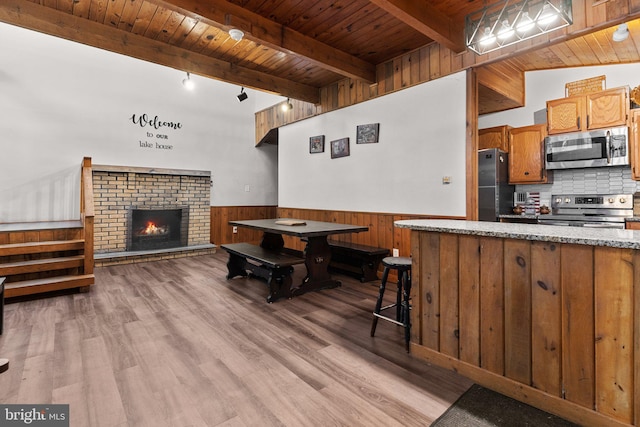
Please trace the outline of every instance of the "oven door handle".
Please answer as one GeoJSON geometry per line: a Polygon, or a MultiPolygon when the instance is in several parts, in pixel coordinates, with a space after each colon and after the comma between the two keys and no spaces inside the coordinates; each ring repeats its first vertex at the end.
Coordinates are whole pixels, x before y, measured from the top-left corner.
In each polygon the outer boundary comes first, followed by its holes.
{"type": "Polygon", "coordinates": [[[581,226],[588,228],[624,228],[624,224],[608,222],[603,222],[601,223],[585,223],[581,226]]]}
{"type": "Polygon", "coordinates": [[[607,164],[609,165],[611,164],[612,152],[611,154],[612,149],[611,142],[611,136],[610,131],[607,131],[605,139],[605,147],[607,159],[607,164]]]}

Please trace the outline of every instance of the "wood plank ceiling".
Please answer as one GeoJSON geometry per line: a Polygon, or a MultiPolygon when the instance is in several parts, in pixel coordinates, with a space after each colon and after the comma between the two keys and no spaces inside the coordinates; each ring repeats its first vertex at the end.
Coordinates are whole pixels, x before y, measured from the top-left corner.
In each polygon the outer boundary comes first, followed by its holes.
{"type": "MultiPolygon", "coordinates": [[[[100,0],[3,0],[0,5],[0,21],[16,25],[193,73],[317,104],[319,89],[347,77],[372,82],[376,82],[376,66],[425,45],[436,42],[454,52],[464,52],[464,18],[468,13],[502,0],[444,0],[436,2],[423,0],[100,0]],[[245,35],[241,41],[233,40],[227,32],[233,28],[241,29],[245,35]]],[[[514,51],[508,66],[521,71],[583,65],[640,61],[639,25],[636,20],[630,27],[632,34],[629,42],[614,45],[609,40],[614,28],[590,34],[552,46],[546,46],[533,53],[519,55],[514,51]]]]}

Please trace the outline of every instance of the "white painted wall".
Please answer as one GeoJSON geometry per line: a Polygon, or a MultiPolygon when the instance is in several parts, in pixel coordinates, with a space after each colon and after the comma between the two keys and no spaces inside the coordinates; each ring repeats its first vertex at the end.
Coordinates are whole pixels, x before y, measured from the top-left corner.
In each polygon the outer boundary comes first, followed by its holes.
{"type": "Polygon", "coordinates": [[[466,73],[462,72],[388,95],[282,127],[279,133],[279,203],[280,207],[440,215],[465,215],[465,179],[466,73]],[[380,123],[380,143],[356,144],[356,125],[380,123]],[[334,159],[330,158],[330,141],[350,137],[350,156],[334,159]],[[325,153],[309,154],[309,137],[325,134],[325,153]],[[443,176],[451,176],[451,184],[442,185],[443,176]]]}
{"type": "Polygon", "coordinates": [[[0,223],[5,222],[74,219],[78,217],[79,195],[78,187],[80,162],[84,156],[92,157],[94,164],[206,170],[212,172],[211,204],[215,206],[258,205],[273,205],[277,203],[277,146],[255,148],[254,112],[279,101],[283,98],[247,89],[250,98],[240,104],[236,98],[240,87],[193,75],[197,88],[192,92],[186,91],[180,83],[186,74],[180,71],[0,23],[0,196],[0,223]],[[133,114],[155,116],[164,121],[181,123],[181,129],[141,127],[129,120],[133,114]],[[171,145],[172,150],[156,149],[155,143],[171,145]],[[151,143],[155,148],[141,148],[140,141],[151,143]]]}
{"type": "Polygon", "coordinates": [[[526,72],[525,81],[526,98],[524,107],[518,108],[496,113],[479,116],[478,127],[479,129],[503,125],[509,125],[515,127],[527,126],[534,124],[534,111],[546,109],[546,101],[565,97],[565,84],[571,82],[603,75],[606,75],[606,88],[612,88],[626,86],[634,87],[640,84],[640,63],[590,67],[582,67],[526,72]]]}

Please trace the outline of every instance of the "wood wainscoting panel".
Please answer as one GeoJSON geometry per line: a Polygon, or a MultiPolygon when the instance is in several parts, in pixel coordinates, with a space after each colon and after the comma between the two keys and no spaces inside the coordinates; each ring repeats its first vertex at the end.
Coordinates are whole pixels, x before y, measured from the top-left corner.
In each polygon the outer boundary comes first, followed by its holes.
{"type": "Polygon", "coordinates": [[[532,317],[531,345],[532,351],[532,386],[558,397],[562,396],[561,370],[562,339],[561,316],[561,296],[560,246],[553,243],[543,242],[533,242],[531,246],[532,280],[531,279],[532,317]]]}
{"type": "Polygon", "coordinates": [[[596,355],[595,372],[595,387],[596,407],[598,411],[630,424],[633,420],[633,328],[633,296],[634,292],[632,259],[633,251],[613,248],[597,247],[594,252],[594,283],[596,355]]]}
{"type": "Polygon", "coordinates": [[[420,231],[412,231],[413,260],[411,352],[413,356],[461,373],[479,384],[586,426],[621,426],[638,425],[640,402],[640,321],[640,292],[634,291],[640,279],[640,251],[619,248],[420,231]],[[459,351],[457,356],[451,332],[458,325],[459,351]]]}
{"type": "Polygon", "coordinates": [[[505,360],[504,337],[504,287],[502,275],[504,262],[503,251],[503,240],[491,237],[481,237],[480,242],[480,258],[478,267],[480,284],[480,307],[481,312],[480,327],[480,366],[484,369],[499,375],[504,375],[505,360]]]}
{"type": "Polygon", "coordinates": [[[594,363],[595,359],[594,348],[594,277],[593,250],[590,246],[574,245],[563,245],[561,253],[562,307],[562,369],[564,398],[570,401],[589,408],[594,408],[594,363]]]}
{"type": "Polygon", "coordinates": [[[212,205],[210,219],[210,231],[211,235],[210,242],[219,246],[226,243],[251,242],[257,243],[261,240],[262,233],[258,231],[245,228],[238,228],[237,233],[233,233],[233,227],[229,225],[229,221],[273,218],[276,217],[277,206],[227,206],[221,207],[212,205]]]}

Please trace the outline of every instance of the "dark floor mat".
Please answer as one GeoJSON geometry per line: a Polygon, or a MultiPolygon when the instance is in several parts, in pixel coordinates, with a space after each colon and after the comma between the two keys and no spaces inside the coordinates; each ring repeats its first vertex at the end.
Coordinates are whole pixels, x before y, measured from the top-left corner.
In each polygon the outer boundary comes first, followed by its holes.
{"type": "Polygon", "coordinates": [[[578,425],[528,405],[475,384],[462,395],[445,413],[432,423],[430,427],[487,427],[492,426],[503,427],[577,427],[578,425]]]}

